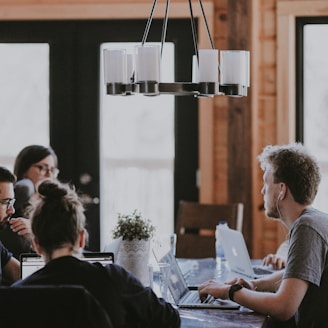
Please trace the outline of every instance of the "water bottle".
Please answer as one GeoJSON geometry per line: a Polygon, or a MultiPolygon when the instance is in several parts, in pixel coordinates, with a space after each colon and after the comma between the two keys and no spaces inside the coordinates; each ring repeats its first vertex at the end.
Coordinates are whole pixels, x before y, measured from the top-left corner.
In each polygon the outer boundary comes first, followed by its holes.
{"type": "Polygon", "coordinates": [[[229,228],[227,222],[225,221],[220,221],[218,225],[216,227],[216,233],[215,231],[216,241],[215,245],[216,249],[216,259],[217,267],[221,272],[222,261],[225,260],[224,250],[220,240],[220,235],[219,231],[221,231],[222,234],[222,229],[227,229],[229,228]]]}

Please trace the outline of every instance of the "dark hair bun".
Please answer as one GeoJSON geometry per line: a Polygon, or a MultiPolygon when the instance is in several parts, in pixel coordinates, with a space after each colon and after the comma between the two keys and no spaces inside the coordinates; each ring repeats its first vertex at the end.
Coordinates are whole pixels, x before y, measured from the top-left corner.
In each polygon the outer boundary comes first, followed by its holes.
{"type": "Polygon", "coordinates": [[[39,194],[49,199],[59,199],[66,195],[67,195],[68,191],[66,187],[58,182],[58,181],[49,180],[45,180],[39,185],[38,190],[39,194]]]}

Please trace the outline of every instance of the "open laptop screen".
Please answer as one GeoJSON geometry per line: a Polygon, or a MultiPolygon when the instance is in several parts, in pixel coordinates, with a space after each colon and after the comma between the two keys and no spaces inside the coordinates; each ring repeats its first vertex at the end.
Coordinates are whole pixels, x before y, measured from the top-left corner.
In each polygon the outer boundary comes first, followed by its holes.
{"type": "MultiPolygon", "coordinates": [[[[41,268],[45,265],[44,259],[39,255],[35,253],[24,253],[20,255],[21,275],[21,279],[23,279],[30,275],[41,268]]],[[[80,259],[85,260],[91,262],[99,262],[104,266],[108,264],[114,263],[114,254],[111,252],[85,252],[80,259]]]]}

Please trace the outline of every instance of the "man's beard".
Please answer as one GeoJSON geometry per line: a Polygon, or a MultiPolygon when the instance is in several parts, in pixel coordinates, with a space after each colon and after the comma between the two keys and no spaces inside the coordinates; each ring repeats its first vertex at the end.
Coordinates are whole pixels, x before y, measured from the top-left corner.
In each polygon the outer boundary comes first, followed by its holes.
{"type": "Polygon", "coordinates": [[[269,218],[274,219],[280,219],[280,215],[276,207],[271,207],[270,209],[266,209],[265,211],[265,215],[269,218]]]}

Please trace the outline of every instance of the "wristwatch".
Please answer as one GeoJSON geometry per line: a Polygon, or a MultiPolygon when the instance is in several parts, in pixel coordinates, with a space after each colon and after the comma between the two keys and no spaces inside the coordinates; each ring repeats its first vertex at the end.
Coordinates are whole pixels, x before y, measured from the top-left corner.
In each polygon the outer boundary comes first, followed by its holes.
{"type": "Polygon", "coordinates": [[[231,286],[229,290],[229,296],[230,300],[234,301],[233,296],[234,298],[234,293],[239,290],[243,288],[243,286],[239,284],[235,284],[231,286]]]}

